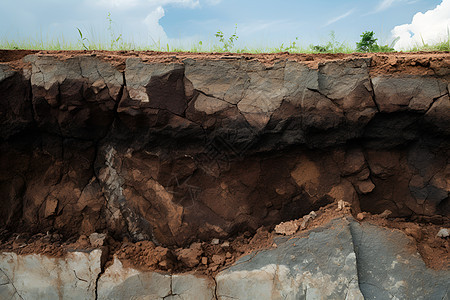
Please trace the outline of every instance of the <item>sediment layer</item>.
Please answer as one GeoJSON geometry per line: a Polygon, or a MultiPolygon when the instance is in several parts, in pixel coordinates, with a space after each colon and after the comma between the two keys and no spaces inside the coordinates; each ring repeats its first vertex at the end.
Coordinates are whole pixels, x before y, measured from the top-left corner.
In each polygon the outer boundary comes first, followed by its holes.
{"type": "Polygon", "coordinates": [[[125,52],[24,52],[2,51],[0,62],[0,152],[0,227],[11,232],[54,232],[66,237],[105,231],[119,240],[126,237],[134,241],[147,240],[166,246],[185,246],[197,240],[224,239],[239,233],[297,218],[331,202],[342,200],[351,204],[355,212],[381,213],[388,208],[393,216],[445,224],[449,219],[450,168],[449,163],[450,108],[449,95],[450,64],[449,53],[324,55],[252,55],[125,52]]]}

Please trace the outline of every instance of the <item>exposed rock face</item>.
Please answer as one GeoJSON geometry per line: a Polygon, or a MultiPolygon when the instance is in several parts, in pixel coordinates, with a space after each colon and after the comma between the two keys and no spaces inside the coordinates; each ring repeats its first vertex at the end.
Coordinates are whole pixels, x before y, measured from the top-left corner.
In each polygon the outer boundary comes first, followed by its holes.
{"type": "Polygon", "coordinates": [[[154,272],[141,272],[134,269],[124,267],[119,260],[115,259],[113,264],[105,270],[105,272],[100,278],[98,284],[98,299],[181,299],[191,299],[208,300],[215,299],[215,284],[214,279],[185,274],[177,275],[165,275],[154,272]]]}
{"type": "Polygon", "coordinates": [[[312,231],[307,238],[278,239],[278,248],[261,252],[244,258],[237,262],[235,266],[219,274],[216,278],[218,299],[256,299],[338,299],[342,298],[355,299],[364,299],[358,287],[358,280],[356,264],[356,256],[353,250],[353,243],[347,221],[337,220],[330,225],[334,229],[312,231]],[[319,244],[327,246],[321,248],[319,244]]]}
{"type": "Polygon", "coordinates": [[[58,231],[66,236],[107,231],[115,237],[129,236],[134,240],[151,240],[167,245],[187,245],[198,239],[225,238],[239,231],[253,231],[262,225],[271,225],[301,216],[329,202],[341,200],[352,204],[353,209],[380,213],[389,208],[393,216],[423,217],[440,222],[449,216],[450,169],[449,164],[449,54],[430,58],[430,64],[410,67],[413,56],[404,58],[394,71],[381,72],[378,65],[383,58],[368,56],[325,59],[315,64],[306,61],[280,60],[270,66],[251,58],[233,59],[191,59],[155,63],[144,56],[128,58],[120,68],[106,58],[83,55],[65,59],[56,55],[29,55],[23,59],[21,69],[8,62],[0,64],[0,167],[0,227],[25,231],[58,231]]]}
{"type": "Polygon", "coordinates": [[[363,294],[365,299],[446,299],[449,295],[448,282],[450,282],[450,271],[446,270],[440,271],[432,270],[427,268],[416,249],[414,243],[400,231],[383,229],[370,224],[360,224],[353,221],[350,225],[350,229],[352,233],[357,261],[359,284],[360,289],[363,294]]]}
{"type": "Polygon", "coordinates": [[[141,271],[124,266],[118,258],[101,273],[100,262],[100,250],[95,250],[89,253],[73,252],[63,258],[49,258],[39,255],[30,255],[22,256],[11,253],[0,253],[0,299],[190,299],[242,299],[438,299],[445,299],[449,296],[448,285],[450,274],[449,270],[435,271],[426,267],[411,239],[401,231],[388,229],[366,223],[359,223],[351,218],[345,219],[341,218],[307,232],[303,232],[292,237],[278,237],[276,241],[277,247],[255,252],[243,257],[231,267],[218,273],[215,277],[198,276],[191,274],[180,274],[172,275],[149,271],[141,271]]]}
{"type": "Polygon", "coordinates": [[[36,254],[23,256],[12,253],[0,253],[0,299],[95,299],[97,284],[97,278],[101,271],[101,250],[95,250],[89,253],[75,252],[69,253],[65,258],[49,258],[43,255],[36,254]]]}

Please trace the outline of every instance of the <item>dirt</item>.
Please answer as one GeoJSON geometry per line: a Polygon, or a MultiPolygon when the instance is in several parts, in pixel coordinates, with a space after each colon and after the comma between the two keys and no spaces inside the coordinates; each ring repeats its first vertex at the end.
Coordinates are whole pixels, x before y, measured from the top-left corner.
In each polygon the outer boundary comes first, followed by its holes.
{"type": "MultiPolygon", "coordinates": [[[[204,239],[192,241],[185,247],[158,245],[150,241],[132,242],[124,238],[108,236],[101,247],[107,255],[107,266],[116,255],[125,265],[144,270],[160,270],[174,273],[191,272],[202,274],[214,274],[234,263],[240,257],[254,251],[274,247],[273,238],[277,233],[289,235],[321,226],[338,217],[353,216],[361,221],[404,232],[410,237],[429,268],[450,269],[449,239],[436,238],[439,228],[448,228],[450,224],[447,217],[412,215],[415,219],[401,219],[363,213],[354,205],[354,210],[342,203],[333,203],[316,210],[315,215],[285,222],[277,227],[259,227],[261,219],[267,217],[266,225],[297,217],[324,203],[317,201],[314,207],[299,207],[295,183],[288,181],[292,178],[314,195],[322,193],[321,188],[336,185],[331,194],[352,200],[354,196],[352,183],[369,185],[358,185],[363,193],[370,192],[376,184],[378,193],[363,201],[361,207],[374,213],[387,208],[394,210],[392,203],[376,201],[392,190],[406,192],[407,188],[398,188],[398,181],[408,188],[411,176],[401,177],[406,171],[405,155],[397,152],[381,152],[369,151],[366,155],[368,164],[377,166],[377,173],[371,176],[375,183],[367,181],[370,171],[367,166],[363,153],[336,151],[327,156],[319,152],[310,154],[314,162],[296,156],[298,151],[281,153],[272,162],[263,157],[234,164],[217,190],[203,195],[208,210],[201,210],[197,207],[186,209],[190,214],[179,217],[176,209],[170,210],[175,217],[169,219],[199,220],[212,219],[210,207],[214,208],[223,218],[231,220],[238,207],[241,219],[238,223],[255,233],[230,231],[231,238],[224,238],[225,234],[207,241],[212,232],[219,234],[215,227],[208,228],[202,223],[184,230],[179,235],[204,239]],[[263,197],[267,183],[277,185],[276,192],[263,197]],[[346,161],[353,156],[356,168],[349,170],[344,168],[353,165],[346,161]],[[386,185],[381,181],[389,177],[398,180],[386,185]],[[252,207],[257,207],[253,219],[249,218],[252,207]],[[305,162],[302,168],[296,167],[296,160],[305,162]],[[213,201],[222,195],[227,201],[213,201]],[[282,204],[284,199],[295,199],[290,203],[282,204]],[[345,167],[332,161],[345,161],[345,167]],[[303,174],[314,174],[306,181],[303,174]],[[348,178],[341,184],[341,175],[348,178]],[[247,190],[259,191],[248,195],[247,190]],[[339,174],[342,168],[345,174],[339,174]]],[[[88,235],[71,234],[79,227],[87,234],[105,229],[104,219],[99,212],[105,200],[93,180],[86,186],[93,174],[95,156],[98,150],[93,142],[87,141],[76,143],[69,139],[60,145],[58,139],[50,140],[46,134],[42,140],[43,154],[26,156],[12,147],[8,149],[12,154],[5,159],[3,170],[14,170],[11,181],[4,181],[8,195],[22,194],[27,182],[32,188],[27,195],[42,201],[41,195],[50,195],[50,185],[53,195],[36,207],[29,206],[23,215],[19,204],[10,217],[27,215],[35,227],[24,227],[24,232],[45,231],[38,234],[16,233],[0,229],[0,251],[13,251],[19,254],[35,253],[58,257],[72,251],[89,251],[95,248],[88,235]],[[75,198],[70,198],[78,188],[71,180],[78,177],[85,197],[79,208],[75,198]],[[64,153],[65,164],[62,157],[54,160],[47,158],[48,153],[64,153]],[[34,218],[36,214],[47,223],[38,227],[34,218]],[[30,172],[28,180],[15,175],[30,172]],[[47,230],[59,230],[66,230],[65,236],[47,230]],[[43,177],[46,181],[37,180],[31,185],[32,179],[43,177]]],[[[394,75],[398,73],[434,76],[436,72],[448,72],[450,68],[449,52],[352,54],[299,54],[279,53],[272,54],[194,53],[183,52],[175,53],[144,51],[56,51],[0,50],[0,62],[18,68],[27,66],[21,59],[27,55],[55,56],[62,60],[79,56],[95,56],[112,64],[119,70],[124,70],[127,57],[138,57],[147,62],[180,63],[185,59],[208,60],[257,60],[269,66],[286,59],[302,62],[316,68],[323,62],[368,58],[372,58],[370,73],[394,75]]],[[[117,160],[137,176],[125,191],[135,208],[148,213],[151,208],[141,196],[149,190],[145,180],[154,176],[165,186],[173,186],[176,194],[187,195],[192,193],[192,187],[202,187],[206,190],[219,184],[208,174],[196,170],[190,160],[178,157],[169,164],[160,164],[138,153],[133,156],[117,155],[117,160]],[[176,173],[185,183],[171,183],[170,175],[176,173]],[[152,173],[158,168],[158,174],[152,173]]],[[[148,220],[159,219],[162,226],[157,241],[169,240],[170,231],[166,227],[165,220],[155,213],[148,216],[148,220]]],[[[18,98],[28,86],[25,80],[17,88],[17,93],[9,92],[10,98],[18,98]]],[[[408,160],[417,157],[418,165],[424,165],[420,151],[416,156],[409,155],[408,160]]],[[[12,196],[11,201],[4,204],[5,210],[19,202],[12,196]]],[[[437,173],[441,163],[437,160],[435,169],[437,173]]],[[[23,144],[28,146],[29,141],[26,135],[23,144]]],[[[287,108],[288,115],[297,108],[287,108]]],[[[406,198],[400,192],[396,199],[406,198]]],[[[20,231],[20,222],[13,230],[20,231]]],[[[124,224],[118,222],[117,227],[124,228],[124,224]]],[[[177,118],[170,124],[178,124],[177,118]]],[[[55,99],[61,96],[55,92],[55,99]]],[[[86,115],[93,115],[88,109],[86,115]]],[[[280,112],[280,119],[286,118],[280,112]]],[[[437,74],[443,78],[450,76],[437,74]]]]}
{"type": "MultiPolygon", "coordinates": [[[[241,257],[255,251],[277,247],[273,239],[278,235],[271,228],[261,227],[253,235],[248,232],[241,233],[233,238],[225,240],[214,239],[208,242],[200,241],[193,243],[188,248],[174,248],[157,245],[150,241],[130,242],[126,238],[122,241],[118,241],[109,236],[105,239],[105,245],[100,248],[107,254],[106,267],[112,264],[114,256],[119,258],[125,267],[131,267],[143,271],[155,270],[172,273],[194,273],[200,275],[214,275],[230,266],[241,257]]],[[[450,224],[437,225],[430,223],[422,223],[412,222],[405,219],[384,217],[383,214],[374,215],[365,212],[357,214],[348,206],[340,207],[339,203],[331,203],[314,212],[315,218],[310,218],[308,214],[302,218],[283,223],[302,224],[306,217],[307,221],[305,228],[299,224],[296,231],[291,229],[284,234],[294,237],[307,237],[310,230],[320,227],[337,218],[351,216],[361,222],[367,222],[385,228],[402,231],[411,238],[412,252],[418,251],[428,267],[437,270],[450,269],[450,239],[437,237],[437,232],[442,228],[448,228],[450,224]]],[[[53,257],[63,257],[67,252],[80,251],[90,251],[96,248],[90,244],[89,237],[85,236],[73,237],[65,241],[61,240],[62,236],[55,234],[37,234],[32,236],[25,234],[12,234],[3,230],[0,234],[1,241],[0,251],[14,252],[21,255],[32,254],[41,254],[53,257]]]]}
{"type": "Polygon", "coordinates": [[[278,53],[262,53],[258,54],[246,53],[223,53],[219,52],[207,53],[179,52],[137,51],[111,51],[95,50],[89,51],[85,50],[69,51],[5,50],[0,50],[0,62],[8,62],[12,67],[20,68],[29,65],[21,60],[26,56],[30,54],[36,54],[42,56],[56,56],[62,60],[79,56],[94,56],[110,63],[117,69],[122,72],[125,68],[126,58],[135,57],[141,58],[144,62],[165,63],[182,63],[184,59],[205,60],[236,60],[240,59],[251,60],[256,60],[263,63],[267,66],[272,66],[274,63],[287,60],[302,62],[313,68],[317,68],[321,62],[333,60],[343,60],[359,58],[372,58],[371,66],[370,70],[371,74],[387,74],[404,73],[422,75],[433,75],[433,69],[441,69],[450,68],[450,56],[449,52],[415,52],[375,53],[352,53],[348,54],[338,53],[334,54],[330,53],[314,53],[316,54],[282,52],[278,53]]]}

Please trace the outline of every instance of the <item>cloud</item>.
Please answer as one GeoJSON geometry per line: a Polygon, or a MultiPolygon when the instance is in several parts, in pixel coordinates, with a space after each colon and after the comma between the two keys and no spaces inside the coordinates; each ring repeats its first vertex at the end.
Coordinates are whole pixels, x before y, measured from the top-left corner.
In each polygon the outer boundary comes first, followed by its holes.
{"type": "Polygon", "coordinates": [[[423,42],[428,43],[435,43],[448,39],[448,30],[450,30],[450,0],[443,0],[441,4],[437,5],[433,10],[429,10],[424,13],[420,12],[414,15],[411,23],[397,26],[391,31],[393,38],[399,38],[395,46],[395,50],[407,49],[417,45],[422,45],[423,42]]]}
{"type": "MultiPolygon", "coordinates": [[[[133,31],[133,34],[140,36],[145,40],[149,38],[156,43],[165,43],[170,40],[160,22],[161,18],[165,16],[165,7],[169,5],[192,9],[200,7],[200,0],[85,0],[89,5],[93,5],[98,9],[110,11],[114,12],[114,20],[121,24],[125,18],[127,21],[125,26],[129,28],[133,26],[139,28],[133,31]],[[133,18],[129,19],[131,15],[133,18]]],[[[201,0],[207,3],[217,3],[221,0],[201,0]]],[[[130,36],[130,34],[126,34],[126,36],[130,36]]]]}
{"type": "Polygon", "coordinates": [[[147,27],[149,32],[150,37],[152,38],[154,42],[156,42],[161,41],[159,42],[167,41],[167,35],[164,30],[162,26],[159,24],[159,20],[165,15],[165,12],[162,6],[159,6],[149,14],[146,17],[143,22],[147,27]]]}
{"type": "Polygon", "coordinates": [[[349,16],[356,10],[354,9],[352,9],[347,12],[343,14],[331,19],[324,25],[321,27],[325,27],[332,24],[349,16]]]}

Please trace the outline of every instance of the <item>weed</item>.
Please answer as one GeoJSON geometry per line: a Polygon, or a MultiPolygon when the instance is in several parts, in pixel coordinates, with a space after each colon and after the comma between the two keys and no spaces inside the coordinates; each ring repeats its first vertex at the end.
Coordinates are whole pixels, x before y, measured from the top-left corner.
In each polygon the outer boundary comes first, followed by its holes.
{"type": "Polygon", "coordinates": [[[120,42],[122,42],[122,34],[118,34],[120,35],[116,36],[113,28],[113,22],[110,11],[108,13],[106,19],[107,19],[108,25],[107,29],[109,33],[110,37],[110,50],[114,50],[114,49],[118,48],[120,42]]]}
{"type": "Polygon", "coordinates": [[[289,46],[284,46],[284,43],[281,44],[280,47],[274,49],[275,52],[293,52],[297,50],[298,50],[298,45],[297,43],[299,39],[297,36],[294,41],[289,44],[289,46]]]}
{"type": "Polygon", "coordinates": [[[237,32],[237,25],[236,23],[234,32],[227,40],[224,34],[221,30],[217,31],[215,35],[219,40],[220,44],[221,42],[222,44],[221,50],[225,52],[229,52],[233,47],[234,46],[234,42],[238,39],[237,32]]]}
{"type": "Polygon", "coordinates": [[[84,37],[82,32],[77,26],[76,30],[77,28],[79,35],[80,39],[79,37],[79,42],[85,50],[89,50],[89,49],[88,45],[87,47],[85,43],[86,41],[88,44],[89,40],[85,37],[84,37]]]}
{"type": "Polygon", "coordinates": [[[314,52],[325,53],[337,53],[352,52],[353,49],[350,49],[344,42],[340,43],[337,41],[334,30],[333,32],[332,30],[329,35],[329,41],[324,45],[310,45],[309,47],[310,51],[314,52]]]}

